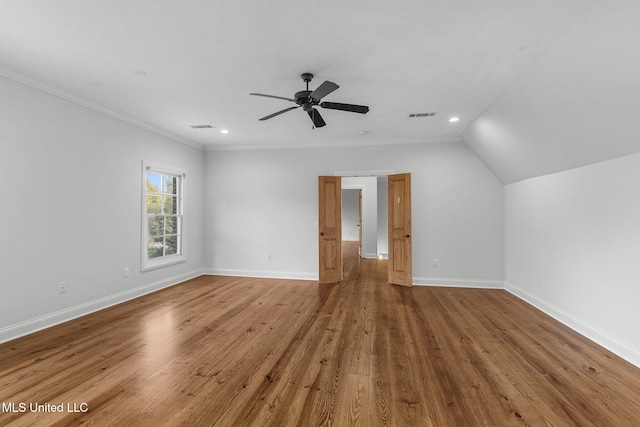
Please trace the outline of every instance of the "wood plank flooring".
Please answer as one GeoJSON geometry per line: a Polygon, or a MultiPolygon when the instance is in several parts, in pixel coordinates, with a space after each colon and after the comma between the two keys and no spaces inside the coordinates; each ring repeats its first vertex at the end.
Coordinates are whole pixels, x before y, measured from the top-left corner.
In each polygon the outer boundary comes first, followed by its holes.
{"type": "Polygon", "coordinates": [[[345,283],[321,286],[317,282],[204,276],[154,294],[0,345],[0,425],[49,426],[77,425],[116,426],[435,426],[640,426],[640,370],[577,334],[505,291],[423,287],[405,288],[386,285],[386,261],[359,259],[351,245],[345,247],[345,283]]]}

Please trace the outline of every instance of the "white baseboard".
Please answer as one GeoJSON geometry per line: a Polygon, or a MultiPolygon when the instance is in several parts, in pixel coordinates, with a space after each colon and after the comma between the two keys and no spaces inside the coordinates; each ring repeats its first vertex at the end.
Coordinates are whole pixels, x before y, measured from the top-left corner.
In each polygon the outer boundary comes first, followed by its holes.
{"type": "MultiPolygon", "coordinates": [[[[244,277],[265,278],[289,279],[298,280],[309,280],[318,281],[318,273],[281,272],[250,270],[228,269],[209,268],[203,270],[203,274],[211,275],[230,276],[244,277]]],[[[418,286],[464,287],[469,288],[504,289],[504,282],[500,281],[468,279],[434,278],[423,278],[413,277],[413,285],[418,286]]]]}
{"type": "Polygon", "coordinates": [[[582,320],[577,318],[557,307],[519,288],[512,283],[506,282],[504,289],[570,328],[626,360],[636,366],[640,367],[640,350],[634,348],[623,341],[593,326],[582,320]]]}
{"type": "Polygon", "coordinates": [[[0,328],[0,343],[6,342],[56,325],[92,313],[171,286],[202,275],[202,270],[198,270],[168,278],[119,293],[102,298],[59,311],[2,328],[0,328]]]}
{"type": "Polygon", "coordinates": [[[269,271],[249,270],[229,269],[207,268],[203,270],[203,274],[209,275],[230,276],[244,277],[261,278],[292,279],[290,280],[309,280],[318,281],[318,273],[285,272],[283,271],[269,271]]]}
{"type": "Polygon", "coordinates": [[[418,286],[430,286],[453,287],[473,288],[494,289],[504,289],[504,282],[497,280],[462,279],[458,278],[435,278],[427,277],[429,278],[413,277],[413,285],[418,286]]]}

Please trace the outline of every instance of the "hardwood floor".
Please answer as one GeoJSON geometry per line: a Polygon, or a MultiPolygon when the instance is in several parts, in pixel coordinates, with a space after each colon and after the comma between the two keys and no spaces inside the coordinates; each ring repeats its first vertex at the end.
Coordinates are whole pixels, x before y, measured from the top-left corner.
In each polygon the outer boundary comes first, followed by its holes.
{"type": "Polygon", "coordinates": [[[422,287],[406,288],[386,285],[386,261],[358,259],[352,247],[345,247],[345,283],[319,286],[316,282],[205,276],[106,310],[0,345],[0,425],[228,426],[257,425],[288,426],[349,425],[374,426],[473,426],[477,425],[640,426],[640,370],[565,327],[505,291],[422,287]]]}

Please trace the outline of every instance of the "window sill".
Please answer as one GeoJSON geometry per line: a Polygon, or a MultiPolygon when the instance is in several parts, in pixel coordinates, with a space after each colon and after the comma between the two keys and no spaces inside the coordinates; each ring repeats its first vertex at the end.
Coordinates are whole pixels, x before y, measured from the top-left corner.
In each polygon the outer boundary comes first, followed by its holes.
{"type": "Polygon", "coordinates": [[[164,257],[160,259],[145,260],[142,266],[141,271],[147,271],[173,265],[186,262],[186,256],[182,255],[174,255],[176,256],[164,257]]]}

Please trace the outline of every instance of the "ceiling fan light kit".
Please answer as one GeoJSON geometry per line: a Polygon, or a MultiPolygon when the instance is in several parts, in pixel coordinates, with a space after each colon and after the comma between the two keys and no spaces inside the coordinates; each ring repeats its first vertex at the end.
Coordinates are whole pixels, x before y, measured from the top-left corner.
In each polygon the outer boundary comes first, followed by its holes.
{"type": "Polygon", "coordinates": [[[267,120],[284,113],[301,107],[309,116],[312,121],[315,128],[326,126],[326,124],[316,106],[323,108],[365,114],[369,111],[369,106],[329,102],[320,102],[323,98],[338,89],[339,87],[336,83],[328,81],[324,82],[313,91],[309,91],[309,82],[315,77],[310,73],[304,73],[300,76],[306,84],[306,90],[296,92],[293,98],[289,98],[258,93],[250,93],[250,95],[266,97],[285,100],[290,102],[294,102],[298,106],[293,106],[279,111],[259,119],[261,121],[267,120]]]}

